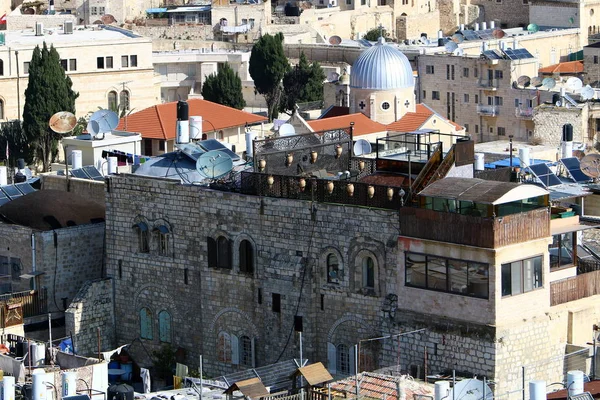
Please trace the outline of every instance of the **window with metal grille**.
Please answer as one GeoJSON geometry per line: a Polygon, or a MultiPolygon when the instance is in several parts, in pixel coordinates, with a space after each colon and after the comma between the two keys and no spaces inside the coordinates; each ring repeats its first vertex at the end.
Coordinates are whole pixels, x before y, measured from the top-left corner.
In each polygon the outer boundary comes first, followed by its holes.
{"type": "Polygon", "coordinates": [[[241,336],[239,341],[239,345],[240,363],[241,365],[249,367],[253,367],[252,340],[247,336],[241,336]]]}
{"type": "Polygon", "coordinates": [[[350,374],[350,359],[349,350],[348,346],[344,344],[337,345],[337,372],[341,374],[350,374]]]}

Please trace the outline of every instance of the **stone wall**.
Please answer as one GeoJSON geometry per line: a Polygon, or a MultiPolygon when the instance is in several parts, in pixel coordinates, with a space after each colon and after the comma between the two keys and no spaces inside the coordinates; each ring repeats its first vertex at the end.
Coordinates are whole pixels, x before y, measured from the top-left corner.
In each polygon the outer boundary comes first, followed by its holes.
{"type": "Polygon", "coordinates": [[[530,6],[522,0],[496,0],[492,1],[486,0],[471,0],[470,3],[473,6],[480,6],[480,18],[477,22],[484,22],[495,21],[498,28],[505,25],[509,28],[520,26],[527,26],[530,19],[530,6]]]}
{"type": "Polygon", "coordinates": [[[437,37],[437,32],[440,28],[440,13],[438,9],[432,12],[421,14],[417,14],[410,16],[401,16],[396,19],[396,35],[398,40],[411,39],[420,38],[422,33],[426,33],[434,41],[437,37]]]}
{"type": "Polygon", "coordinates": [[[113,280],[108,277],[86,282],[81,288],[65,312],[65,320],[66,332],[72,332],[76,346],[77,355],[94,356],[98,351],[98,328],[100,335],[100,351],[107,351],[115,348],[115,332],[113,280]]]}
{"type": "Polygon", "coordinates": [[[534,109],[533,119],[535,128],[533,136],[533,140],[545,145],[560,145],[562,134],[563,125],[570,123],[573,127],[573,141],[580,142],[593,145],[592,141],[588,141],[588,108],[586,104],[581,108],[576,108],[558,107],[551,105],[545,105],[534,109]]]}
{"type": "Polygon", "coordinates": [[[42,23],[45,28],[54,28],[62,26],[65,21],[73,21],[76,25],[75,16],[71,15],[21,15],[19,11],[17,10],[7,16],[7,23],[6,30],[14,30],[35,29],[36,23],[42,23]]]}
{"type": "MultiPolygon", "coordinates": [[[[193,41],[196,47],[197,49],[199,45],[198,41],[209,40],[213,38],[213,34],[212,27],[208,25],[179,25],[157,26],[135,26],[131,25],[127,27],[136,33],[142,36],[149,37],[153,39],[161,39],[182,41],[193,41]]],[[[166,50],[172,50],[175,48],[171,47],[166,50]]],[[[157,50],[153,45],[153,50],[157,50]]],[[[206,47],[210,47],[209,43],[206,47]]]]}
{"type": "MultiPolygon", "coordinates": [[[[32,252],[31,239],[32,231],[30,228],[18,225],[4,223],[0,223],[0,256],[11,258],[16,258],[20,259],[20,263],[21,269],[12,274],[12,271],[5,271],[10,274],[12,279],[5,277],[0,280],[0,284],[3,290],[10,290],[11,285],[8,283],[12,283],[12,291],[22,291],[31,289],[29,280],[20,279],[19,276],[32,271],[32,252]]],[[[37,254],[38,263],[41,263],[39,248],[37,254]]]]}
{"type": "Polygon", "coordinates": [[[53,190],[68,191],[74,193],[103,206],[105,205],[105,184],[101,181],[95,181],[87,179],[71,178],[68,181],[65,176],[61,176],[52,174],[42,174],[40,176],[42,184],[42,190],[53,190]]]}
{"type": "Polygon", "coordinates": [[[555,27],[579,27],[579,18],[576,16],[579,8],[577,3],[558,2],[550,1],[534,1],[530,7],[529,16],[530,23],[540,24],[544,26],[555,27]],[[574,22],[572,25],[569,18],[574,18],[574,22]]]}

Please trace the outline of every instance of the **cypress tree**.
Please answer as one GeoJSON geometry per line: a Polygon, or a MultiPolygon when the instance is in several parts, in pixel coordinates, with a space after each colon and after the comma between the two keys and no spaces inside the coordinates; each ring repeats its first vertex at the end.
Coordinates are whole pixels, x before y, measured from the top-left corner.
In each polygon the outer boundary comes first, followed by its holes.
{"type": "Polygon", "coordinates": [[[303,51],[300,56],[299,64],[286,73],[283,79],[284,92],[280,106],[280,111],[285,112],[293,112],[295,105],[299,103],[319,101],[323,101],[323,83],[325,79],[325,75],[320,66],[317,62],[309,63],[303,51]]]}
{"type": "Polygon", "coordinates": [[[243,97],[241,79],[238,73],[231,68],[227,62],[216,74],[212,74],[207,77],[202,87],[201,93],[204,99],[213,102],[238,109],[243,109],[246,103],[243,97]]]}

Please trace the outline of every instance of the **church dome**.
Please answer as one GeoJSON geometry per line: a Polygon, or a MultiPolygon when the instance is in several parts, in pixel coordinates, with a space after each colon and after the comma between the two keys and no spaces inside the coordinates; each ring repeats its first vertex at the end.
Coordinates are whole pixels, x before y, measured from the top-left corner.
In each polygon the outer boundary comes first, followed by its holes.
{"type": "Polygon", "coordinates": [[[412,68],[408,59],[401,51],[394,47],[386,44],[383,38],[379,38],[378,42],[373,46],[363,52],[352,66],[352,73],[350,77],[350,87],[362,89],[387,90],[401,89],[414,87],[414,80],[412,68]]]}

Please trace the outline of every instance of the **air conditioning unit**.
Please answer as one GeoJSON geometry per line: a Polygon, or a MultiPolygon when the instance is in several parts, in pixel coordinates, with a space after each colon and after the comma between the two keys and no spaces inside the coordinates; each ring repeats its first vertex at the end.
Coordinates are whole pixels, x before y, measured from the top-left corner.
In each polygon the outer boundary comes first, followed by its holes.
{"type": "Polygon", "coordinates": [[[43,23],[36,22],[35,29],[35,36],[42,36],[44,35],[43,28],[43,23]]]}
{"type": "Polygon", "coordinates": [[[73,21],[65,21],[64,24],[64,29],[63,27],[64,34],[73,34],[73,25],[74,25],[73,21]]]}

